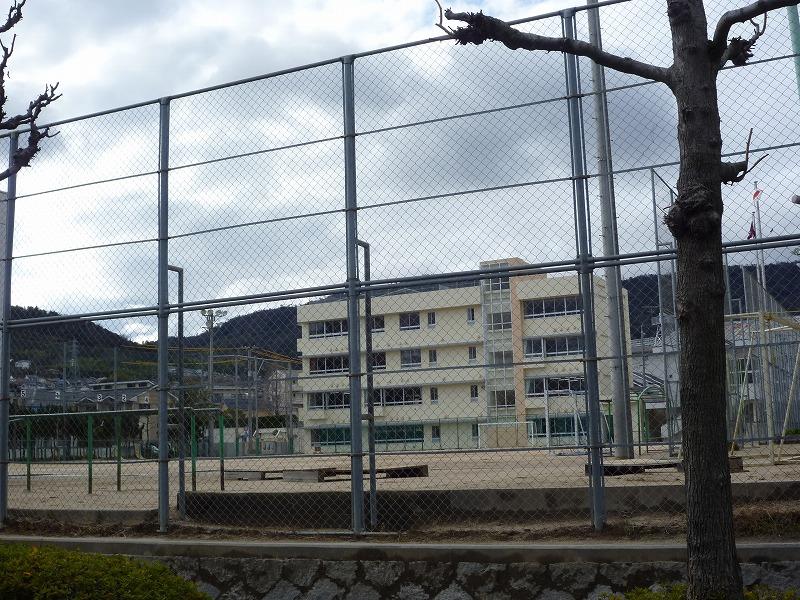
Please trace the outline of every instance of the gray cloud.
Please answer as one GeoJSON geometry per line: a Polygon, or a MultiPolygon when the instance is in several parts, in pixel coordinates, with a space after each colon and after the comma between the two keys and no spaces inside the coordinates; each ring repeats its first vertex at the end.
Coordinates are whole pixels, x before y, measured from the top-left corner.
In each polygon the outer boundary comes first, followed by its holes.
{"type": "MultiPolygon", "coordinates": [[[[569,260],[575,256],[571,182],[557,182],[387,206],[381,204],[423,196],[567,177],[571,171],[565,101],[377,133],[370,130],[564,96],[562,56],[513,52],[495,45],[467,48],[434,44],[356,60],[357,152],[360,236],[373,244],[373,275],[377,278],[476,268],[479,261],[513,255],[532,261],[569,260]]],[[[174,101],[171,108],[171,162],[175,166],[341,135],[341,66],[336,64],[174,101]]],[[[170,231],[175,234],[344,208],[342,141],[334,141],[173,171],[170,175],[170,231]]],[[[335,213],[176,239],[170,242],[170,260],[186,268],[189,301],[344,282],[344,217],[335,213]]],[[[217,78],[231,79],[353,50],[358,44],[347,31],[308,36],[299,23],[288,44],[222,30],[136,48],[137,61],[119,65],[119,78],[87,83],[85,90],[111,104],[158,96],[217,78]],[[176,73],[192,75],[176,81],[176,73]]],[[[17,254],[154,237],[157,230],[156,177],[148,176],[20,200],[17,254]]],[[[155,303],[155,244],[58,255],[15,262],[15,281],[24,302],[73,313],[155,303]]],[[[67,125],[20,180],[23,193],[154,170],[157,163],[157,107],[67,125]]],[[[674,102],[663,85],[616,91],[609,97],[615,167],[635,168],[676,159],[674,102]]],[[[736,112],[743,109],[757,128],[759,144],[793,139],[796,106],[782,98],[766,102],[751,95],[736,104],[736,90],[773,85],[762,78],[774,67],[758,67],[723,75],[721,82],[726,148],[737,143],[748,126],[736,112]],[[771,120],[777,113],[788,125],[779,128],[771,120]]],[[[654,247],[649,170],[618,175],[615,179],[622,251],[638,251],[654,247]]],[[[787,196],[798,173],[795,150],[777,151],[758,173],[775,198],[787,196]]],[[[168,20],[171,13],[164,7],[152,15],[131,14],[130,27],[121,26],[109,8],[75,31],[102,30],[101,40],[117,39],[157,18],[168,20]]],[[[748,190],[726,188],[725,239],[741,239],[749,225],[748,190]]],[[[778,203],[766,210],[775,234],[797,231],[797,209],[778,203]]],[[[591,97],[584,98],[588,169],[596,169],[591,97]]],[[[589,182],[595,252],[601,247],[596,180],[589,182]]],[[[643,47],[608,35],[609,48],[643,47]]],[[[789,78],[788,61],[775,68],[771,78],[789,78]]],[[[659,169],[668,182],[675,181],[675,169],[659,169]]],[[[588,67],[582,69],[584,91],[591,87],[588,67]]],[[[668,194],[659,189],[658,208],[668,204],[668,194]]],[[[532,26],[553,33],[554,21],[532,26]]],[[[74,31],[66,48],[81,48],[74,31]]],[[[610,86],[631,80],[610,75],[610,86]]],[[[649,270],[651,266],[629,269],[629,275],[649,270]]]]}

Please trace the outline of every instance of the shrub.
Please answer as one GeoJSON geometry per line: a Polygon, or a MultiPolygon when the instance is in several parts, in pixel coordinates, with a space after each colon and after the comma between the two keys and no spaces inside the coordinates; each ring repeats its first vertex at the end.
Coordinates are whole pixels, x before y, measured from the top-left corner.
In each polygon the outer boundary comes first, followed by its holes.
{"type": "MultiPolygon", "coordinates": [[[[609,600],[685,600],[686,586],[682,584],[659,588],[661,589],[654,590],[641,588],[633,590],[624,594],[612,594],[606,597],[609,600]]],[[[764,586],[755,586],[745,591],[745,600],[800,600],[800,595],[794,591],[786,591],[784,592],[773,590],[764,586]]]]}
{"type": "Polygon", "coordinates": [[[172,573],[166,566],[156,563],[148,563],[122,556],[109,556],[72,551],[48,547],[36,547],[21,545],[0,545],[0,597],[4,600],[208,600],[208,596],[198,590],[194,583],[189,582],[172,573]]]}

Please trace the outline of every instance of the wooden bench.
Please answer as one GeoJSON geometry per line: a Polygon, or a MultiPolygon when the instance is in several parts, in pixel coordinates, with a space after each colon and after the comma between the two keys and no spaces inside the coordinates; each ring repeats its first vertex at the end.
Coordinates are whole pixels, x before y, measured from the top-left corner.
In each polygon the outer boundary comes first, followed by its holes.
{"type": "Polygon", "coordinates": [[[254,481],[263,480],[280,479],[281,477],[282,471],[259,470],[224,470],[224,480],[254,481]],[[277,475],[271,477],[269,475],[277,475]]]}
{"type": "Polygon", "coordinates": [[[322,482],[326,480],[326,478],[334,476],[340,473],[340,470],[335,468],[321,468],[317,469],[307,469],[285,470],[282,471],[282,479],[286,481],[295,482],[322,482]]]}
{"type": "MultiPolygon", "coordinates": [[[[610,477],[644,473],[649,470],[662,469],[675,469],[679,472],[683,472],[683,465],[682,461],[660,461],[658,462],[645,462],[634,463],[612,462],[602,464],[603,475],[610,477]]],[[[729,457],[730,472],[735,473],[744,471],[742,457],[729,457]]],[[[591,465],[587,463],[585,466],[585,476],[591,476],[591,465]]]]}
{"type": "MultiPolygon", "coordinates": [[[[304,469],[282,470],[282,479],[286,481],[301,482],[323,482],[330,478],[344,476],[351,477],[351,469],[327,468],[318,468],[314,469],[304,469]]],[[[376,475],[382,475],[386,479],[410,478],[415,477],[427,477],[429,473],[429,467],[426,465],[406,465],[394,467],[376,468],[376,475]]],[[[363,474],[368,475],[370,470],[364,469],[363,474]]]]}
{"type": "MultiPolygon", "coordinates": [[[[386,479],[393,478],[428,477],[429,473],[428,465],[414,465],[412,466],[405,466],[386,468],[376,469],[376,473],[383,473],[386,479]]],[[[363,473],[367,474],[370,472],[366,469],[363,473]]]]}

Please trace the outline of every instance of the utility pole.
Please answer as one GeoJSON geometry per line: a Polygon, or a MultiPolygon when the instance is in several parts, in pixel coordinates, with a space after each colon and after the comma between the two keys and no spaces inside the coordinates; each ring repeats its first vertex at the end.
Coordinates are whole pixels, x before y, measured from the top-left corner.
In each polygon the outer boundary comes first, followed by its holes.
{"type": "Polygon", "coordinates": [[[214,397],[213,352],[213,334],[216,321],[221,318],[227,315],[227,311],[220,309],[202,309],[201,314],[206,318],[206,328],[209,333],[209,345],[208,368],[209,396],[209,401],[213,402],[214,397]]]}

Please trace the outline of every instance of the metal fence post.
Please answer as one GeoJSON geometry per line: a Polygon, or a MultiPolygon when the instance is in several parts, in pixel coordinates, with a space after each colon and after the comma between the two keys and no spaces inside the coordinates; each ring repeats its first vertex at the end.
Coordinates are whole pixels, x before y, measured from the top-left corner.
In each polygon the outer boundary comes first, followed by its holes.
{"type": "Polygon", "coordinates": [[[190,433],[191,439],[190,443],[191,461],[191,481],[192,491],[196,491],[197,488],[196,483],[196,473],[197,475],[196,467],[198,450],[196,424],[196,416],[193,410],[192,410],[190,418],[190,433]]]}
{"type": "Polygon", "coordinates": [[[32,451],[32,441],[31,422],[30,418],[25,418],[25,431],[26,461],[26,490],[31,492],[31,473],[32,451]]]}
{"type": "MultiPolygon", "coordinates": [[[[608,306],[610,352],[613,357],[611,366],[612,403],[614,410],[614,455],[620,458],[633,458],[632,422],[628,392],[627,348],[625,330],[625,318],[621,271],[618,265],[604,267],[606,291],[608,306]]],[[[593,98],[598,146],[599,188],[602,228],[603,253],[607,256],[614,256],[619,254],[611,146],[604,67],[592,61],[593,98]]],[[[599,9],[588,10],[590,44],[602,48],[602,44],[599,9]]],[[[589,5],[596,4],[598,0],[586,0],[589,5]]]]}
{"type": "MultiPolygon", "coordinates": [[[[377,506],[375,438],[374,405],[374,381],[372,359],[372,333],[371,292],[368,288],[364,294],[365,336],[365,348],[367,384],[366,388],[367,394],[368,457],[369,481],[369,515],[370,529],[375,530],[377,526],[377,506]]],[[[357,243],[363,248],[364,260],[364,281],[369,282],[371,278],[370,245],[362,240],[357,243]]]]}
{"type": "Polygon", "coordinates": [[[236,388],[235,395],[234,424],[234,456],[238,458],[240,453],[239,442],[239,365],[239,351],[237,347],[236,351],[236,355],[234,363],[234,380],[236,388]]]}
{"type": "Polygon", "coordinates": [[[167,310],[168,298],[168,203],[169,191],[168,180],[169,158],[169,124],[170,108],[169,99],[163,97],[160,102],[159,141],[158,245],[158,397],[159,401],[158,420],[159,424],[158,435],[158,496],[159,532],[166,533],[168,527],[169,511],[169,447],[168,424],[168,314],[167,310]]]}
{"type": "MultiPolygon", "coordinates": [[[[0,301],[0,310],[2,310],[2,338],[0,342],[0,526],[4,525],[7,519],[8,511],[8,462],[10,395],[10,332],[8,326],[8,322],[10,318],[12,261],[13,247],[14,217],[17,176],[15,172],[8,178],[6,202],[3,258],[4,264],[2,280],[2,297],[0,301]]],[[[11,134],[9,149],[9,167],[14,165],[14,156],[18,146],[18,133],[11,134]]]]}
{"type": "Polygon", "coordinates": [[[224,421],[224,416],[221,411],[218,416],[219,447],[219,454],[220,488],[221,492],[225,490],[224,477],[224,461],[225,457],[224,442],[224,430],[225,426],[224,421]]]}
{"type": "Polygon", "coordinates": [[[114,428],[116,452],[116,487],[117,491],[121,491],[121,474],[122,470],[121,443],[121,416],[118,414],[114,414],[114,428]]]}
{"type": "Polygon", "coordinates": [[[88,494],[93,494],[93,456],[94,448],[93,437],[94,433],[93,428],[93,415],[89,414],[87,418],[87,458],[88,480],[88,494]]]}
{"type": "Polygon", "coordinates": [[[364,522],[363,457],[361,425],[362,419],[361,394],[360,326],[358,278],[357,213],[354,90],[354,57],[348,56],[342,58],[343,68],[343,100],[344,134],[346,236],[348,303],[348,329],[350,396],[350,422],[352,529],[355,534],[362,534],[364,522]]]}
{"type": "MultiPolygon", "coordinates": [[[[181,518],[186,518],[185,499],[185,456],[186,452],[185,445],[185,401],[184,378],[184,313],[182,309],[177,315],[178,323],[177,375],[178,385],[178,482],[179,487],[178,496],[178,507],[181,518]]],[[[168,269],[178,274],[178,304],[182,306],[184,299],[184,270],[180,267],[168,265],[168,269]]]]}
{"type": "MultiPolygon", "coordinates": [[[[587,399],[589,412],[589,452],[591,472],[590,481],[593,525],[596,531],[602,530],[605,522],[605,504],[602,467],[602,449],[599,424],[601,419],[594,311],[592,276],[593,268],[589,262],[590,255],[587,213],[587,202],[585,185],[586,171],[584,161],[584,139],[581,114],[577,56],[565,52],[569,123],[578,253],[578,263],[583,322],[585,375],[587,399]]],[[[575,10],[566,10],[561,14],[565,37],[575,39],[575,10]]]]}

